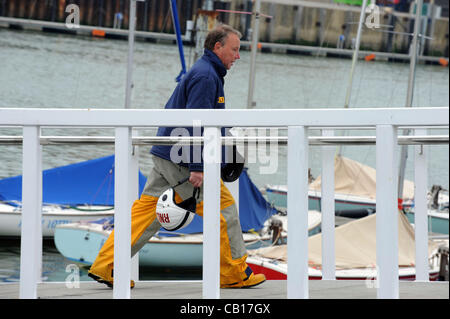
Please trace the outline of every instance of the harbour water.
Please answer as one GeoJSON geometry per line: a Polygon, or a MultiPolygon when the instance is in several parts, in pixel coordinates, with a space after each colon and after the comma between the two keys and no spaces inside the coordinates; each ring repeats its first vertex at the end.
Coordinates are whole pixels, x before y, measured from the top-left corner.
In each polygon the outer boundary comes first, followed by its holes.
{"type": "MultiPolygon", "coordinates": [[[[0,29],[0,107],[63,108],[124,108],[125,98],[126,66],[128,45],[126,41],[43,33],[39,32],[0,29]]],[[[256,109],[275,108],[343,108],[351,64],[351,60],[345,59],[278,54],[259,54],[257,58],[255,92],[256,109]]],[[[176,45],[135,42],[134,86],[131,107],[145,109],[162,109],[176,85],[175,78],[181,70],[176,45]]],[[[409,63],[367,62],[363,60],[358,62],[355,74],[350,108],[405,107],[409,67],[409,63]]],[[[419,64],[417,68],[413,107],[431,107],[448,106],[449,94],[449,69],[441,66],[419,64]]],[[[43,169],[49,168],[112,154],[113,146],[43,146],[43,169]]],[[[250,59],[250,53],[242,50],[241,58],[228,73],[225,79],[225,92],[227,108],[237,109],[246,107],[250,59]]],[[[448,145],[440,146],[429,146],[428,186],[441,185],[447,190],[449,186],[448,168],[449,158],[448,145]]],[[[266,165],[258,162],[249,164],[249,174],[257,186],[262,187],[267,183],[286,184],[286,147],[280,146],[276,152],[276,170],[270,174],[261,174],[260,167],[266,165]]],[[[0,244],[0,281],[14,280],[18,278],[20,242],[8,242],[0,244]]],[[[44,279],[50,281],[62,281],[68,274],[65,269],[71,262],[63,258],[50,243],[44,246],[44,279]]],[[[0,178],[21,174],[21,146],[0,146],[0,178]]],[[[343,149],[343,155],[375,167],[375,146],[348,146],[343,149]]],[[[113,135],[113,131],[106,129],[89,129],[43,128],[43,135],[113,135]]],[[[310,153],[310,165],[313,176],[320,175],[320,149],[312,147],[310,153]]],[[[148,155],[148,146],[140,149],[140,167],[143,173],[147,173],[152,164],[148,155]]],[[[22,135],[21,128],[0,128],[0,135],[22,135]]],[[[411,150],[406,169],[406,178],[413,180],[413,158],[411,150]]],[[[359,135],[374,135],[374,131],[360,130],[351,133],[359,135]]],[[[194,53],[188,46],[184,51],[188,62],[194,53]]],[[[430,134],[448,134],[448,131],[430,130],[430,134]]],[[[200,277],[198,273],[185,275],[192,278],[200,277]]],[[[87,279],[82,271],[81,280],[87,279]]],[[[286,134],[280,130],[278,134],[286,134]]]]}

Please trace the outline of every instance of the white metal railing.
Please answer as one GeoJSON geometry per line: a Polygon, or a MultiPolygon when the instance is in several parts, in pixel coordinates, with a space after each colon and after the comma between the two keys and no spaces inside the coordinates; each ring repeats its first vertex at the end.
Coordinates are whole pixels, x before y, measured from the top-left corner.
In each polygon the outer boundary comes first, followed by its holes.
{"type": "MultiPolygon", "coordinates": [[[[115,248],[114,252],[115,278],[113,293],[114,298],[130,298],[130,254],[131,205],[137,194],[137,161],[131,153],[132,141],[131,128],[164,126],[185,127],[200,123],[204,128],[204,201],[203,298],[220,298],[219,284],[220,262],[219,250],[220,170],[221,146],[220,127],[288,127],[288,133],[288,242],[288,265],[287,298],[308,298],[308,145],[308,131],[317,127],[324,128],[323,136],[333,135],[327,128],[368,126],[376,129],[377,215],[376,239],[377,243],[378,298],[399,298],[398,259],[397,181],[398,163],[395,148],[398,143],[397,130],[399,126],[415,126],[419,135],[424,136],[423,127],[443,126],[448,129],[449,119],[449,107],[444,108],[382,109],[253,110],[130,110],[72,109],[0,109],[0,126],[23,126],[23,189],[20,287],[20,298],[36,298],[41,265],[42,247],[39,243],[42,235],[41,225],[42,181],[40,127],[115,127],[115,248]]],[[[323,269],[324,279],[334,279],[334,197],[333,162],[334,152],[324,145],[322,198],[323,246],[323,269]]],[[[416,224],[416,257],[424,260],[417,260],[417,276],[423,280],[428,279],[428,264],[423,256],[427,256],[426,153],[416,152],[415,168],[416,172],[416,220],[421,222],[416,224]]]]}
{"type": "MultiPolygon", "coordinates": [[[[115,143],[115,136],[44,136],[40,135],[40,145],[46,145],[79,144],[83,145],[90,144],[100,144],[107,145],[115,143]]],[[[310,146],[341,145],[376,145],[376,136],[309,136],[308,141],[310,146]]],[[[174,136],[170,137],[156,136],[132,136],[132,145],[203,145],[203,137],[196,137],[174,136]]],[[[227,136],[221,137],[222,144],[229,145],[233,144],[238,145],[243,145],[268,144],[275,143],[278,145],[287,145],[288,140],[287,136],[227,136]]],[[[406,145],[441,144],[449,142],[449,135],[425,135],[406,136],[398,136],[398,145],[406,145]]],[[[11,145],[22,144],[23,140],[23,136],[13,136],[15,135],[4,136],[0,135],[0,145],[11,145]]]]}

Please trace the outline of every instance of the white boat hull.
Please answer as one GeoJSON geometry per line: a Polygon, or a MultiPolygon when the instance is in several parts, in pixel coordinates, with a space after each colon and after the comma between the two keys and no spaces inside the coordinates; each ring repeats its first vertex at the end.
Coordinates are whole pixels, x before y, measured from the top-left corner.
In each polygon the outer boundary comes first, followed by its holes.
{"type": "MultiPolygon", "coordinates": [[[[287,280],[287,263],[272,259],[256,256],[249,256],[247,259],[247,263],[255,273],[263,273],[268,280],[287,280]]],[[[368,267],[370,268],[341,269],[337,269],[335,272],[336,280],[367,280],[369,284],[374,284],[373,282],[377,277],[377,273],[376,268],[368,267]]],[[[415,280],[415,267],[399,267],[399,280],[415,280]]],[[[319,269],[308,267],[308,276],[309,280],[322,280],[322,271],[319,269]]],[[[439,273],[439,267],[436,260],[431,266],[429,272],[430,280],[437,280],[439,273]]]]}
{"type": "MultiPolygon", "coordinates": [[[[59,206],[44,206],[42,210],[42,231],[43,237],[53,237],[56,226],[62,224],[73,223],[83,221],[89,221],[96,220],[101,218],[113,216],[114,210],[109,207],[87,207],[77,209],[73,208],[63,208],[59,206]]],[[[21,208],[1,203],[0,204],[0,237],[21,237],[21,208]]]]}
{"type": "MultiPolygon", "coordinates": [[[[140,266],[151,267],[201,267],[202,263],[203,239],[203,234],[192,234],[183,236],[165,237],[156,235],[146,243],[139,253],[139,262],[140,266]]],[[[103,226],[99,224],[81,224],[71,224],[61,225],[56,228],[55,235],[55,244],[57,248],[62,255],[70,260],[87,265],[91,265],[95,260],[99,251],[110,234],[112,230],[103,230],[103,226]]],[[[251,249],[270,245],[271,241],[271,236],[262,237],[257,234],[251,234],[245,233],[243,238],[246,244],[251,249]]]]}
{"type": "MultiPolygon", "coordinates": [[[[150,239],[139,252],[139,265],[146,267],[202,267],[203,239],[203,234],[190,234],[178,236],[159,236],[158,233],[150,239]]],[[[89,223],[75,223],[71,224],[60,225],[56,227],[54,240],[57,248],[62,255],[70,260],[87,265],[91,265],[95,260],[99,251],[111,233],[111,229],[104,229],[103,224],[89,223]]],[[[271,245],[272,237],[268,232],[264,231],[262,236],[257,233],[244,233],[243,235],[245,244],[247,249],[255,249],[271,245]]],[[[309,214],[309,234],[312,235],[320,231],[321,219],[321,213],[312,210],[309,214]]],[[[283,228],[281,238],[281,244],[286,242],[287,216],[276,216],[283,222],[283,228]]],[[[270,226],[266,221],[266,227],[270,226]]]]}
{"type": "MultiPolygon", "coordinates": [[[[354,218],[358,218],[366,216],[371,210],[376,211],[376,200],[374,199],[344,194],[335,193],[335,212],[336,216],[340,216],[354,218]]],[[[448,209],[444,210],[428,209],[429,225],[429,231],[434,233],[449,234],[449,216],[448,209]]],[[[269,185],[265,189],[269,203],[270,203],[279,209],[284,210],[287,208],[287,187],[282,185],[273,186],[269,185]]],[[[310,210],[321,210],[321,192],[313,190],[308,190],[308,206],[310,210]]],[[[406,212],[408,218],[411,223],[414,223],[414,201],[407,201],[403,203],[403,208],[406,212]]],[[[447,200],[448,204],[448,198],[442,196],[442,201],[447,200]]]]}

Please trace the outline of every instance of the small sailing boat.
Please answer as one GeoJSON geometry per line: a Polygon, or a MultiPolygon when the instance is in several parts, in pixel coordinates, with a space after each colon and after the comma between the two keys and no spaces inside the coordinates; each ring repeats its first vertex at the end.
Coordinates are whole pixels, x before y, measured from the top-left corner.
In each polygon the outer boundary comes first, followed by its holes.
{"type": "MultiPolygon", "coordinates": [[[[114,216],[114,155],[94,159],[51,169],[43,171],[42,227],[43,237],[53,237],[56,225],[84,221],[89,221],[114,216]]],[[[21,236],[22,175],[0,180],[0,236],[15,237],[21,236]]],[[[139,173],[139,190],[143,189],[146,179],[144,175],[139,173]]]]}
{"type": "MultiPolygon", "coordinates": [[[[366,280],[371,281],[377,278],[376,259],[376,213],[350,222],[335,228],[335,252],[336,280],[366,280]]],[[[288,268],[287,263],[287,245],[278,245],[249,251],[247,262],[254,271],[265,274],[268,280],[286,280],[288,268]]],[[[415,280],[415,247],[414,230],[403,213],[399,211],[398,215],[399,233],[399,280],[415,280]]],[[[320,233],[308,238],[308,272],[310,280],[320,280],[322,276],[322,234],[320,233]]],[[[439,245],[429,240],[428,251],[430,280],[437,280],[440,269],[439,245]]]]}

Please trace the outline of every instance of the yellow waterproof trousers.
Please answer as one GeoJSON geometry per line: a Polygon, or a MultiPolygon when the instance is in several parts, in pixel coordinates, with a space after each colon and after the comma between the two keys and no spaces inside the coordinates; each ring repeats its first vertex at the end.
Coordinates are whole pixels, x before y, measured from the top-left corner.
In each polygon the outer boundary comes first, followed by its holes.
{"type": "MultiPolygon", "coordinates": [[[[140,198],[133,203],[131,214],[131,235],[132,255],[136,254],[161,227],[156,217],[156,205],[159,195],[168,188],[188,176],[189,172],[184,168],[158,157],[153,157],[155,166],[150,174],[145,188],[140,198]]],[[[242,281],[250,276],[251,270],[246,263],[247,254],[245,248],[240,224],[234,199],[228,189],[221,180],[220,244],[220,282],[222,286],[242,281]]],[[[114,254],[114,230],[101,249],[89,272],[106,280],[112,281],[114,254]]],[[[192,185],[186,183],[176,189],[176,202],[180,202],[192,195],[192,185]]],[[[203,216],[203,200],[197,204],[196,214],[203,216]]]]}

